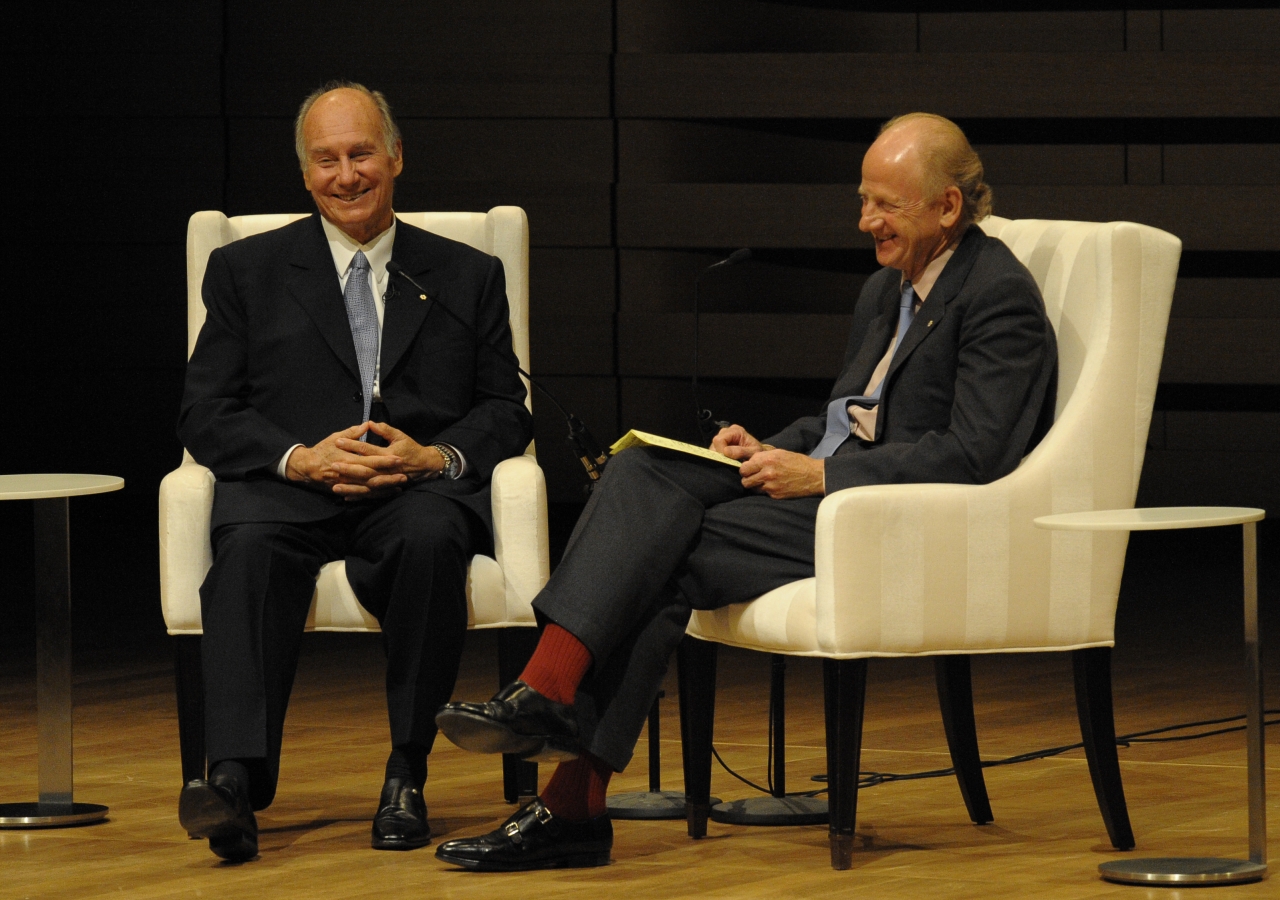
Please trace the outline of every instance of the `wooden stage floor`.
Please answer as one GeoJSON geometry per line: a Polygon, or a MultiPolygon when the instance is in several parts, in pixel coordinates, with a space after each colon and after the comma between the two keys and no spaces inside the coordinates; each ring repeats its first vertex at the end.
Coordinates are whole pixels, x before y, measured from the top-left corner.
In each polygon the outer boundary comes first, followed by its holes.
{"type": "MultiPolygon", "coordinates": [[[[1097,864],[1120,857],[1108,844],[1082,753],[986,770],[995,823],[981,828],[969,823],[954,778],[887,783],[861,792],[853,869],[830,870],[825,826],[760,829],[712,824],[707,840],[690,841],[682,821],[618,823],[611,867],[513,875],[470,874],[436,862],[432,847],[404,854],[369,850],[369,827],[386,752],[379,645],[374,637],[318,635],[307,640],[285,739],[284,771],[276,804],[260,816],[262,856],[247,865],[224,865],[182,831],[175,817],[180,780],[171,671],[165,644],[76,647],[76,799],[112,807],[107,823],[64,830],[0,831],[0,898],[88,898],[657,897],[1073,898],[1118,897],[1177,899],[1189,891],[1111,885],[1097,878],[1097,864]]],[[[1115,657],[1117,729],[1121,733],[1243,712],[1238,573],[1162,558],[1129,566],[1115,657]]],[[[1139,855],[1247,855],[1243,733],[1179,743],[1133,745],[1119,751],[1139,855]]],[[[993,759],[1078,741],[1068,656],[1044,655],[974,658],[978,730],[984,758],[993,759]]],[[[948,765],[929,663],[911,660],[872,661],[863,770],[909,773],[948,765]]],[[[465,754],[441,740],[432,756],[427,795],[436,840],[490,830],[512,811],[501,799],[498,760],[465,754]]],[[[729,764],[756,781],[765,779],[768,659],[722,651],[716,744],[729,764]]],[[[9,651],[0,662],[0,801],[32,800],[36,792],[35,710],[31,652],[9,651]]],[[[788,788],[802,791],[810,776],[823,771],[820,665],[800,659],[788,671],[788,788]]],[[[456,695],[481,700],[495,689],[494,640],[473,635],[456,695]]],[[[1280,706],[1275,578],[1264,578],[1270,706],[1280,706]]],[[[1280,728],[1271,728],[1268,741],[1272,859],[1280,855],[1280,728]]],[[[665,788],[680,788],[677,704],[663,702],[665,788]]],[[[1212,889],[1196,897],[1278,897],[1280,878],[1254,885],[1212,889]]],[[[648,784],[642,740],[639,756],[612,789],[641,790],[648,784]]],[[[716,769],[713,790],[725,800],[752,795],[752,790],[716,769]]]]}

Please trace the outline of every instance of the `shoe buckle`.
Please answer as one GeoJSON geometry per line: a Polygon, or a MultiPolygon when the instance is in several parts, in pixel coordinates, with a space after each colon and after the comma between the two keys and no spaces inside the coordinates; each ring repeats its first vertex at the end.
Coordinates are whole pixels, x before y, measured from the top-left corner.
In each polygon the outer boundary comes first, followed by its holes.
{"type": "Polygon", "coordinates": [[[506,836],[512,843],[518,845],[522,843],[523,839],[518,822],[509,822],[503,829],[506,836]]]}
{"type": "Polygon", "coordinates": [[[536,819],[545,826],[551,822],[553,816],[550,810],[544,805],[540,803],[533,810],[536,819]]]}

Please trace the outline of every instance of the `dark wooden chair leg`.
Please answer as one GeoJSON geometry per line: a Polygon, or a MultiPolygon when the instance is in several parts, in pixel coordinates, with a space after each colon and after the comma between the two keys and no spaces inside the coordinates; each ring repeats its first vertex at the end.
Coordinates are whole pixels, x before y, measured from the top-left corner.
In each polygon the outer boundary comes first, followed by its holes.
{"type": "Polygon", "coordinates": [[[824,660],[824,699],[826,727],[830,847],[832,868],[839,870],[849,869],[852,864],[853,841],[856,813],[861,743],[867,674],[867,659],[850,660],[824,660]]]}
{"type": "Polygon", "coordinates": [[[716,644],[685,636],[682,640],[677,651],[679,699],[687,825],[690,837],[697,839],[705,836],[709,816],[717,650],[716,644]]]}
{"type": "Polygon", "coordinates": [[[1111,648],[1100,647],[1072,651],[1077,710],[1090,773],[1095,793],[1111,842],[1116,849],[1127,850],[1134,848],[1135,843],[1127,811],[1115,740],[1111,678],[1111,648]]]}
{"type": "MultiPolygon", "coordinates": [[[[533,628],[513,627],[501,629],[499,633],[498,668],[499,689],[519,677],[537,645],[540,630],[533,628]]],[[[504,754],[502,762],[504,799],[510,803],[517,803],[523,798],[532,798],[538,794],[538,767],[536,763],[523,760],[512,754],[504,754]]]]}
{"type": "Polygon", "coordinates": [[[991,822],[993,817],[982,771],[977,739],[973,708],[970,659],[968,655],[935,656],[935,674],[940,708],[951,757],[962,795],[972,822],[981,825],[991,822]]]}
{"type": "Polygon", "coordinates": [[[175,635],[173,639],[176,694],[181,764],[183,784],[206,775],[204,701],[200,635],[175,635]]]}

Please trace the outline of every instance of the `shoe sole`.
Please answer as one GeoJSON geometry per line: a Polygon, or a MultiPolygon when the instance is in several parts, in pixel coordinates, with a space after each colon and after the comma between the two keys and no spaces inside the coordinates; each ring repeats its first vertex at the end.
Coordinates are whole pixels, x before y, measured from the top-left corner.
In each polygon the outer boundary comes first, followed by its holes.
{"type": "Polygon", "coordinates": [[[397,837],[381,837],[374,836],[371,841],[371,846],[373,850],[404,851],[416,849],[427,846],[432,841],[429,834],[423,838],[408,839],[397,837]]]}
{"type": "Polygon", "coordinates": [[[607,865],[611,862],[609,851],[601,853],[587,852],[562,856],[507,863],[502,863],[490,860],[478,860],[437,852],[436,856],[439,860],[474,871],[527,871],[544,869],[598,867],[607,865]]]}
{"type": "Polygon", "coordinates": [[[529,761],[543,763],[570,761],[577,758],[579,751],[576,746],[570,746],[565,739],[539,735],[522,735],[484,716],[461,711],[448,710],[437,714],[436,722],[441,731],[454,745],[471,752],[491,754],[513,754],[529,761]]]}
{"type": "Polygon", "coordinates": [[[181,791],[179,806],[179,822],[192,838],[209,838],[210,850],[220,858],[234,862],[248,861],[258,855],[257,841],[234,824],[235,812],[213,788],[206,785],[199,788],[188,788],[181,791]]]}
{"type": "Polygon", "coordinates": [[[235,810],[228,805],[223,797],[210,786],[186,787],[180,794],[179,807],[179,822],[193,838],[208,838],[225,829],[235,817],[235,810]]]}

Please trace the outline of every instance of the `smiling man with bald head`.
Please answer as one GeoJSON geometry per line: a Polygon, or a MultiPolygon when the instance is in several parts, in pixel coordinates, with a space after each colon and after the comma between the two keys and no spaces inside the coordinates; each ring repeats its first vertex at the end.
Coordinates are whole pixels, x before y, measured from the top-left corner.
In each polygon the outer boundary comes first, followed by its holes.
{"type": "Polygon", "coordinates": [[[208,778],[194,779],[180,793],[179,820],[223,859],[242,862],[258,854],[256,816],[276,795],[284,718],[317,572],[328,561],[345,560],[345,575],[361,605],[380,621],[385,649],[390,751],[372,828],[373,848],[403,850],[424,846],[430,837],[423,794],[436,710],[451,695],[466,627],[466,571],[472,554],[491,551],[489,476],[500,460],[522,453],[531,438],[531,422],[511,345],[503,267],[495,257],[397,221],[392,206],[395,182],[405,166],[401,137],[384,96],[360,84],[329,83],[304,100],[294,125],[297,156],[317,213],[285,227],[229,244],[211,253],[202,290],[207,316],[188,366],[178,431],[185,447],[217,477],[211,519],[213,564],[201,588],[208,778]],[[427,289],[433,303],[398,287],[387,269],[392,261],[427,289]],[[466,328],[432,305],[445,305],[470,326],[466,328]]]}
{"type": "Polygon", "coordinates": [[[1011,472],[1053,423],[1057,344],[1035,281],[1004,244],[985,235],[974,223],[990,213],[990,191],[982,180],[982,166],[960,129],[942,117],[917,113],[889,121],[862,161],[860,229],[873,237],[881,269],[868,279],[853,309],[853,325],[840,374],[825,407],[761,442],[737,424],[716,434],[712,447],[742,462],[741,470],[655,449],[631,448],[611,459],[551,580],[533,603],[545,628],[536,652],[519,679],[486,703],[449,703],[436,720],[453,743],[476,752],[512,752],[561,763],[540,796],[492,833],[442,843],[436,855],[449,863],[482,871],[605,864],[613,842],[604,796],[611,774],[625,767],[691,611],[748,601],[778,586],[814,575],[814,522],[824,494],[861,485],[921,482],[985,483],[1011,472]]]}

